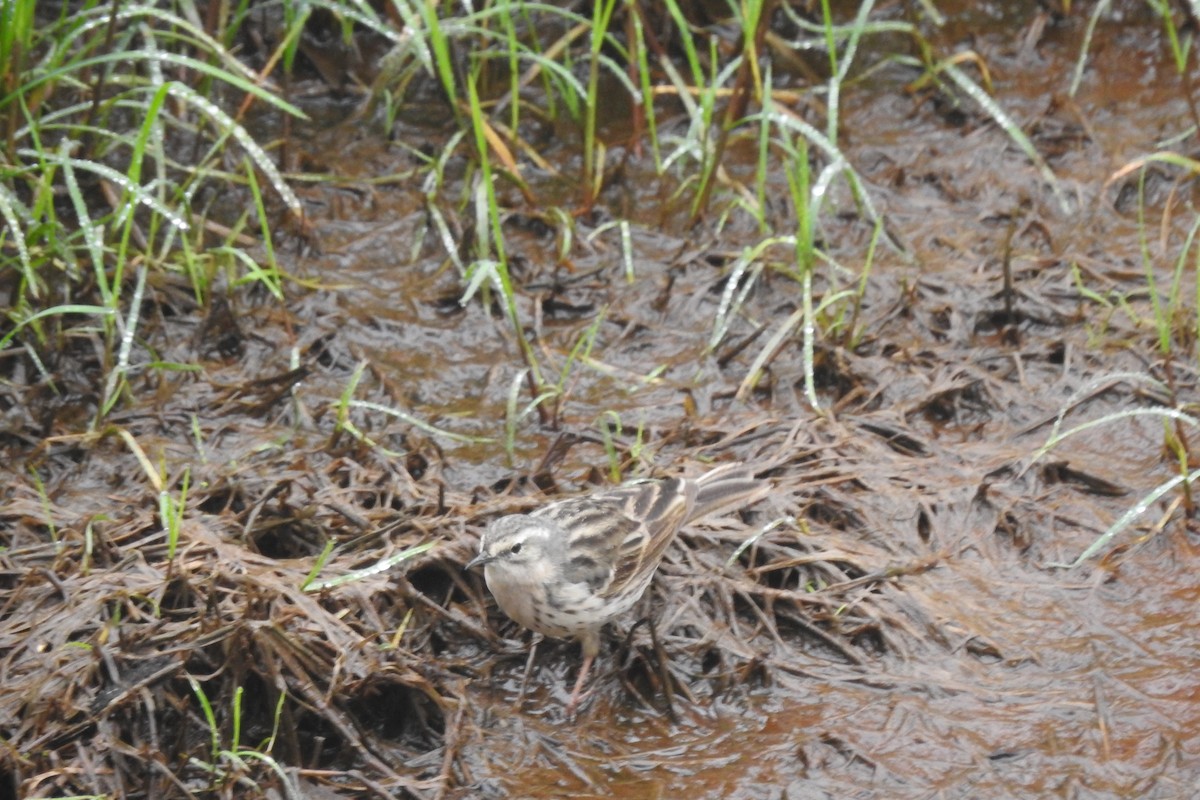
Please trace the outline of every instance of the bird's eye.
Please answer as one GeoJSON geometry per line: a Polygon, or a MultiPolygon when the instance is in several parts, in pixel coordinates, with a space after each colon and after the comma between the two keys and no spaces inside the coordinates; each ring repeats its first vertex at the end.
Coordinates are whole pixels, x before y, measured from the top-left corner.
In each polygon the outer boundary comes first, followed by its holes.
{"type": "Polygon", "coordinates": [[[513,554],[517,554],[521,551],[522,547],[522,543],[518,542],[511,546],[509,553],[513,554]]]}

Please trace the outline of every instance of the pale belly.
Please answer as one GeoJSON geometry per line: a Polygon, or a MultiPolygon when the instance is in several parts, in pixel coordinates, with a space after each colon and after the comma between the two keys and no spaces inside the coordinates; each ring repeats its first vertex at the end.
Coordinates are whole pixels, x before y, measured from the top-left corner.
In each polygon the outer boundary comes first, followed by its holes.
{"type": "Polygon", "coordinates": [[[602,597],[593,593],[587,585],[582,583],[561,583],[553,588],[526,580],[510,581],[502,570],[485,569],[485,579],[491,592],[506,615],[523,626],[548,636],[559,638],[572,638],[597,629],[628,610],[638,601],[646,585],[617,599],[602,597]]]}

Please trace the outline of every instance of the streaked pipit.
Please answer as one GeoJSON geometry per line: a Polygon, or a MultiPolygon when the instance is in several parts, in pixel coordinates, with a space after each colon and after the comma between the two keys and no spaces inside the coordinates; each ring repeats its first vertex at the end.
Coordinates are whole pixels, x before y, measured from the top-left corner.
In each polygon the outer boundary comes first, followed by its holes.
{"type": "Polygon", "coordinates": [[[503,611],[521,625],[551,637],[580,639],[584,660],[566,712],[573,714],[590,667],[599,652],[601,627],[632,607],[648,587],[670,543],[683,525],[721,509],[759,499],[771,489],[769,484],[754,477],[751,468],[738,464],[717,468],[698,478],[674,478],[636,483],[553,503],[528,513],[506,516],[493,521],[480,541],[480,552],[465,568],[483,564],[486,583],[503,611]]]}

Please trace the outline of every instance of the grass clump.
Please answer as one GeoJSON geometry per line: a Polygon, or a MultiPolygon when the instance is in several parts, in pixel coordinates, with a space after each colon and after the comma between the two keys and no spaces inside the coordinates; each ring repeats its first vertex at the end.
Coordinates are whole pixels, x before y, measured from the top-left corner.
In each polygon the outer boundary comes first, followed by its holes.
{"type": "Polygon", "coordinates": [[[224,44],[199,25],[190,4],[129,5],[91,2],[50,11],[28,0],[17,0],[3,5],[4,24],[0,26],[0,118],[5,122],[0,148],[0,214],[6,222],[0,242],[0,289],[7,295],[4,345],[23,349],[33,368],[54,383],[39,353],[65,348],[72,338],[98,332],[103,345],[97,367],[104,376],[95,405],[95,424],[110,412],[128,386],[145,294],[150,272],[181,276],[202,304],[223,274],[232,285],[249,278],[281,298],[280,270],[274,259],[270,218],[279,204],[298,221],[302,206],[269,156],[229,108],[237,97],[294,117],[302,114],[263,86],[264,78],[238,61],[224,44]],[[211,186],[239,184],[252,209],[230,216],[228,208],[217,208],[211,186]],[[264,254],[249,255],[242,234],[253,223],[266,246],[264,254]]]}

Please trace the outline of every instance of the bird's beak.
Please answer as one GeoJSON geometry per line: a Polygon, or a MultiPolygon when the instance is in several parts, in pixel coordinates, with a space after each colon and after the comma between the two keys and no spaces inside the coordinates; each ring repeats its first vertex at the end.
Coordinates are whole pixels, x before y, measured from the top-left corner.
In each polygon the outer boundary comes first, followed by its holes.
{"type": "Polygon", "coordinates": [[[464,571],[480,565],[485,565],[495,559],[495,556],[494,556],[481,552],[464,566],[464,571]]]}

